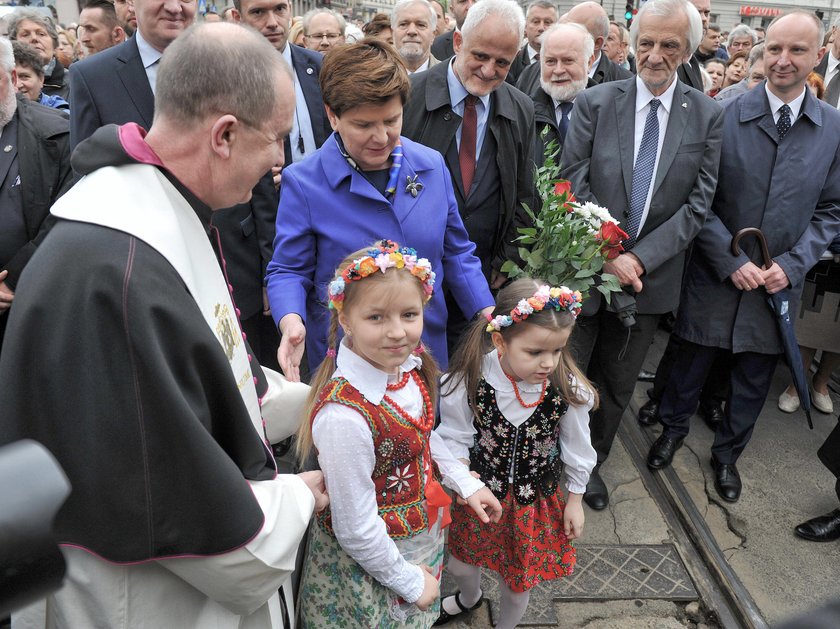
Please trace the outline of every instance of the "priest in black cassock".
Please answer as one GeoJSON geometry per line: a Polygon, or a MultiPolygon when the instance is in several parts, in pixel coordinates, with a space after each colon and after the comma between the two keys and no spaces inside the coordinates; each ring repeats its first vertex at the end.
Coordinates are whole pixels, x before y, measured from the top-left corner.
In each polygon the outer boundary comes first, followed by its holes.
{"type": "Polygon", "coordinates": [[[121,626],[279,628],[290,623],[289,587],[283,587],[294,567],[296,550],[314,509],[326,503],[320,471],[279,477],[266,438],[258,388],[262,373],[242,335],[230,287],[223,277],[224,256],[209,220],[213,211],[248,199],[257,180],[282,158],[294,106],[292,82],[287,66],[264,38],[232,24],[207,24],[191,28],[166,50],[157,74],[157,114],[148,135],[135,125],[101,127],[74,155],[74,169],[87,175],[51,209],[58,222],[31,260],[19,281],[0,364],[0,445],[28,437],[43,443],[61,463],[73,487],[72,494],[56,518],[55,531],[69,566],[64,588],[44,601],[24,610],[12,621],[28,627],[108,627],[121,626]]]}

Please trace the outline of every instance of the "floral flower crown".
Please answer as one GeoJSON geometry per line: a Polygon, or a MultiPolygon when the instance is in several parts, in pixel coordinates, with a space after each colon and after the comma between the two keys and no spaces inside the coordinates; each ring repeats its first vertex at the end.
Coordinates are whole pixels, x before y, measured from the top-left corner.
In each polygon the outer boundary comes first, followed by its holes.
{"type": "Polygon", "coordinates": [[[488,316],[487,332],[495,332],[511,325],[525,320],[532,313],[541,311],[548,307],[558,311],[566,310],[576,318],[582,307],[582,296],[580,291],[573,291],[566,286],[556,287],[550,287],[546,285],[541,285],[531,298],[520,300],[516,307],[507,315],[498,315],[492,318],[488,316]]]}
{"type": "Polygon", "coordinates": [[[329,285],[328,291],[329,299],[329,308],[339,311],[343,308],[345,286],[347,282],[357,281],[373,274],[378,270],[385,273],[388,268],[406,269],[421,282],[424,294],[424,304],[432,297],[435,280],[435,274],[428,259],[424,258],[418,258],[416,250],[408,247],[402,247],[390,240],[384,239],[374,244],[373,248],[367,250],[364,256],[355,260],[345,268],[341,272],[329,285]]]}

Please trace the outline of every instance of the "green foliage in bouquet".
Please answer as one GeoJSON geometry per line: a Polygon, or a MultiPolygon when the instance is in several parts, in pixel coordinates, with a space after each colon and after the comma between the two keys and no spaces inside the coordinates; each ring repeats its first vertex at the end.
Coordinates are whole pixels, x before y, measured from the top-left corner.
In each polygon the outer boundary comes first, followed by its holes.
{"type": "Polygon", "coordinates": [[[551,286],[566,286],[572,290],[579,290],[585,299],[593,285],[609,301],[612,293],[622,290],[615,276],[602,272],[604,262],[618,256],[623,250],[620,240],[628,238],[607,210],[591,203],[577,204],[569,182],[559,178],[560,166],[555,160],[559,151],[554,141],[547,146],[545,164],[536,170],[536,183],[542,204],[537,213],[523,204],[533,226],[518,229],[520,236],[515,240],[522,246],[517,249],[523,264],[508,259],[500,269],[512,279],[523,276],[545,279],[551,286]]]}

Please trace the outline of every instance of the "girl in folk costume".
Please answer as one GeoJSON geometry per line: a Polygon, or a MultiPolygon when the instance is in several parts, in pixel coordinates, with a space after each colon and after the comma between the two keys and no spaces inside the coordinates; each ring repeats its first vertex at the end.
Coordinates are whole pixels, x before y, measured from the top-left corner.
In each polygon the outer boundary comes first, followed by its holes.
{"type": "Polygon", "coordinates": [[[441,423],[437,431],[452,452],[477,473],[503,504],[501,521],[483,526],[459,504],[453,510],[449,539],[450,557],[447,567],[459,587],[459,593],[443,598],[438,626],[480,605],[480,566],[497,572],[501,594],[499,629],[515,627],[527,609],[530,588],[543,581],[570,575],[575,563],[575,552],[570,542],[581,535],[584,523],[582,495],[597,458],[589,436],[589,412],[598,401],[594,390],[565,348],[581,305],[581,294],[564,287],[552,288],[525,277],[500,290],[492,319],[477,322],[466,336],[442,385],[441,423]],[[557,486],[565,464],[569,497],[566,504],[557,486]]]}
{"type": "Polygon", "coordinates": [[[416,251],[383,239],[371,248],[351,254],[342,264],[329,287],[330,324],[328,347],[335,348],[339,325],[345,334],[337,350],[330,349],[312,384],[309,418],[298,433],[298,447],[302,460],[314,445],[331,500],[331,508],[319,517],[311,535],[301,590],[303,626],[321,629],[332,627],[430,627],[438,616],[439,580],[443,554],[443,529],[449,522],[449,499],[438,481],[441,474],[446,485],[464,497],[480,522],[499,521],[502,509],[493,494],[450,454],[442,440],[432,432],[438,375],[436,363],[419,342],[423,328],[423,307],[432,295],[434,277],[429,260],[417,257],[416,251]]]}

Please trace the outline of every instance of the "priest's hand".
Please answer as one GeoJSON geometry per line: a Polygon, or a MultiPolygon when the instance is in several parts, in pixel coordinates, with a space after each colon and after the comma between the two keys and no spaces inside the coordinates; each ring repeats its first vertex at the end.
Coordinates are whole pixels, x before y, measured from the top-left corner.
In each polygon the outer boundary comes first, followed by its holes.
{"type": "Polygon", "coordinates": [[[300,382],[300,373],[299,369],[305,346],[304,342],[306,334],[306,330],[301,318],[297,313],[289,313],[280,320],[279,327],[281,335],[281,340],[277,355],[279,364],[286,378],[292,382],[300,382]]]}
{"type": "Polygon", "coordinates": [[[14,296],[14,291],[12,291],[4,281],[8,274],[8,270],[3,270],[0,274],[0,314],[6,313],[11,306],[14,296]]]}
{"type": "Polygon", "coordinates": [[[750,261],[749,261],[730,275],[730,279],[738,290],[749,291],[755,289],[765,284],[764,276],[762,270],[750,261]]]}
{"type": "Polygon", "coordinates": [[[765,289],[768,294],[774,294],[788,287],[790,283],[788,278],[785,272],[780,265],[774,262],[770,267],[771,268],[762,271],[762,275],[765,289]]]}
{"type": "Polygon", "coordinates": [[[428,610],[440,594],[439,589],[439,583],[436,577],[433,575],[430,567],[426,565],[420,565],[422,572],[423,570],[424,586],[420,598],[414,604],[422,611],[428,610]]]}
{"type": "Polygon", "coordinates": [[[319,471],[309,471],[298,474],[313,494],[315,501],[315,512],[318,513],[324,510],[329,504],[329,497],[325,485],[323,472],[319,471]]]}

